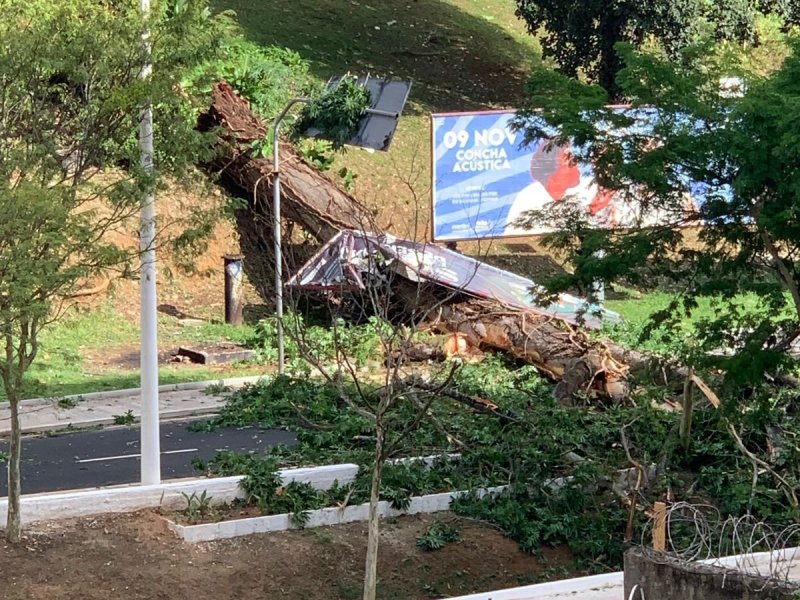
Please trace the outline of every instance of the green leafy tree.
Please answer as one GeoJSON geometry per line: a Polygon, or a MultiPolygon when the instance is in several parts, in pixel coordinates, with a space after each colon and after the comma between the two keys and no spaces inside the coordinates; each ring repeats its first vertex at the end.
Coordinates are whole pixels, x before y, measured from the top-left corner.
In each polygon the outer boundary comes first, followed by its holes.
{"type": "MultiPolygon", "coordinates": [[[[301,357],[327,380],[336,392],[341,410],[360,417],[372,455],[369,479],[369,502],[368,533],[363,594],[363,600],[375,600],[377,596],[380,531],[380,504],[383,479],[388,460],[395,454],[418,450],[408,447],[410,436],[424,421],[434,420],[443,431],[445,427],[430,413],[434,402],[450,394],[458,363],[430,367],[426,381],[408,373],[409,363],[414,350],[414,331],[391,323],[389,319],[395,308],[389,298],[394,285],[404,285],[395,275],[383,268],[386,258],[376,249],[368,248],[364,263],[371,265],[366,271],[377,275],[363,294],[355,293],[340,304],[337,297],[328,305],[333,322],[330,337],[323,343],[309,335],[311,331],[299,317],[289,320],[286,330],[301,357]],[[367,357],[383,359],[383,368],[378,365],[365,369],[358,364],[367,357]],[[364,319],[369,324],[360,335],[358,326],[347,326],[345,319],[350,320],[355,316],[355,320],[364,319]]],[[[419,292],[409,285],[406,292],[407,305],[403,308],[411,318],[427,315],[419,292]]],[[[302,372],[309,367],[300,363],[302,372]]]]}
{"type": "MultiPolygon", "coordinates": [[[[574,251],[579,238],[588,250],[574,261],[574,272],[549,283],[554,291],[600,278],[608,282],[622,281],[645,289],[670,288],[676,295],[668,308],[655,314],[645,334],[658,328],[680,332],[680,321],[697,309],[699,298],[708,298],[712,311],[697,321],[691,350],[695,363],[723,370],[731,391],[762,380],[765,372],[777,372],[787,359],[787,350],[800,334],[800,194],[798,177],[800,126],[795,116],[800,105],[800,47],[796,41],[782,67],[769,76],[760,77],[741,70],[740,55],[716,53],[712,47],[692,48],[685,61],[674,62],[622,45],[617,46],[624,63],[617,82],[632,104],[631,110],[621,112],[607,107],[609,96],[601,87],[583,84],[554,73],[541,72],[533,76],[531,106],[516,122],[530,138],[554,133],[557,143],[573,143],[574,156],[593,165],[600,186],[633,196],[645,211],[658,215],[657,224],[621,230],[594,229],[573,214],[564,219],[565,230],[550,236],[549,242],[574,251]],[[737,92],[720,92],[720,79],[737,74],[742,84],[737,92]],[[704,199],[696,209],[687,210],[687,198],[691,194],[704,199]],[[591,253],[599,248],[605,251],[604,258],[591,253]],[[726,355],[709,352],[726,348],[726,355]]],[[[549,217],[541,213],[528,215],[532,220],[549,217]]]]}
{"type": "Polygon", "coordinates": [[[702,0],[619,0],[611,2],[600,0],[517,0],[517,15],[525,21],[530,32],[537,35],[542,31],[541,42],[544,56],[555,59],[561,72],[572,77],[582,73],[608,91],[613,99],[620,97],[622,90],[617,86],[616,75],[623,64],[614,47],[619,42],[627,42],[638,48],[655,42],[673,59],[679,56],[680,50],[703,35],[719,40],[732,40],[753,43],[758,41],[756,19],[759,12],[779,15],[789,23],[797,22],[798,12],[794,1],[778,2],[746,0],[724,0],[713,2],[702,0]]]}
{"type": "Polygon", "coordinates": [[[90,2],[83,0],[6,0],[0,27],[0,209],[4,217],[0,221],[0,376],[11,410],[12,441],[8,461],[8,515],[5,535],[11,542],[20,540],[20,444],[19,407],[26,372],[37,356],[41,331],[61,315],[65,300],[81,281],[99,271],[125,267],[130,254],[109,241],[106,233],[120,226],[128,216],[137,212],[142,193],[155,187],[161,174],[182,175],[205,145],[194,130],[193,107],[179,85],[182,73],[214,55],[226,21],[213,17],[203,0],[183,0],[156,3],[147,21],[139,12],[137,3],[113,0],[90,2]],[[136,143],[139,110],[147,102],[153,102],[157,117],[157,174],[151,177],[140,168],[136,143]],[[141,37],[147,27],[152,31],[154,75],[145,81],[141,77],[145,56],[141,37]]]}

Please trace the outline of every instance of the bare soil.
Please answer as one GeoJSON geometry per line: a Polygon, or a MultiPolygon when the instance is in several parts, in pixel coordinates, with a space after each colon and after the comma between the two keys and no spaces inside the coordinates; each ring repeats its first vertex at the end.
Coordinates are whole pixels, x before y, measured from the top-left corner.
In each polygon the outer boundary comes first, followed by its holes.
{"type": "MultiPolygon", "coordinates": [[[[238,234],[230,221],[223,219],[218,222],[202,248],[198,249],[189,259],[176,257],[166,241],[159,249],[158,262],[158,293],[159,311],[174,318],[178,321],[188,319],[206,320],[210,318],[224,319],[224,283],[223,254],[239,254],[238,234]]],[[[174,222],[165,227],[165,238],[177,234],[183,225],[181,218],[193,209],[202,209],[208,202],[206,198],[198,193],[172,188],[158,197],[159,210],[168,215],[176,215],[174,222]]],[[[111,299],[116,309],[133,322],[139,319],[139,281],[135,279],[115,279],[105,296],[111,299]]],[[[255,299],[255,292],[248,287],[245,291],[245,299],[249,301],[255,299]]],[[[214,202],[224,202],[217,191],[214,202]]]]}
{"type": "MultiPolygon", "coordinates": [[[[136,513],[48,524],[28,531],[21,545],[0,544],[0,596],[5,600],[38,599],[80,600],[189,598],[196,600],[287,598],[291,599],[344,600],[359,597],[366,542],[366,523],[254,536],[197,545],[185,545],[166,530],[163,520],[153,510],[136,513]]],[[[539,558],[522,553],[514,542],[488,526],[461,520],[461,542],[430,553],[416,548],[416,539],[435,518],[454,518],[445,512],[435,516],[404,517],[383,523],[379,567],[379,596],[383,599],[419,599],[438,598],[516,586],[570,575],[571,556],[564,549],[544,549],[539,558]]]]}

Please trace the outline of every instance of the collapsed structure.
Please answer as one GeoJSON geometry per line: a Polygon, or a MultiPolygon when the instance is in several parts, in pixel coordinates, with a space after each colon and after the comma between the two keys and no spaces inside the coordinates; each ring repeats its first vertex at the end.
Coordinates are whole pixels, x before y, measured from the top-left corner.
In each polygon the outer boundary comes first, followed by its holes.
{"type": "MultiPolygon", "coordinates": [[[[390,289],[398,304],[413,302],[421,321],[412,324],[448,333],[461,334],[472,346],[504,352],[537,367],[542,373],[556,382],[555,394],[561,401],[572,402],[574,398],[588,395],[618,402],[627,396],[630,371],[646,364],[646,360],[617,346],[593,339],[573,320],[581,301],[566,296],[556,305],[542,309],[514,294],[499,293],[512,283],[518,287],[534,283],[504,271],[502,286],[481,294],[481,277],[494,268],[431,245],[397,240],[378,226],[371,211],[320,171],[304,162],[290,144],[281,142],[281,178],[284,228],[300,227],[316,244],[292,245],[290,235],[285,235],[285,258],[292,273],[316,253],[316,259],[345,239],[396,257],[403,253],[417,256],[412,261],[398,262],[408,268],[397,270],[390,289]],[[462,259],[461,275],[451,282],[431,271],[420,277],[427,252],[451,261],[449,266],[462,259]]],[[[272,268],[274,259],[272,225],[272,161],[253,153],[253,143],[266,139],[267,128],[250,109],[248,102],[236,94],[229,84],[222,81],[213,87],[211,108],[199,118],[199,129],[216,132],[220,150],[213,161],[203,166],[226,190],[245,201],[236,216],[248,275],[267,302],[271,300],[272,268]]],[[[298,289],[318,287],[330,279],[307,279],[314,268],[313,260],[290,281],[298,289]]],[[[368,285],[354,278],[335,285],[368,285]]],[[[591,310],[586,324],[592,324],[591,310]]]]}

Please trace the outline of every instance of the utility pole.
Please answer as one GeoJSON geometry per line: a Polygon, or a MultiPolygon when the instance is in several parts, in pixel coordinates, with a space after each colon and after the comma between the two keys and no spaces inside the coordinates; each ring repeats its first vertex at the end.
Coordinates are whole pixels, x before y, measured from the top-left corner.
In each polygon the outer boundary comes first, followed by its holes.
{"type": "MultiPolygon", "coordinates": [[[[141,484],[146,485],[159,484],[161,479],[160,460],[158,371],[155,230],[155,198],[153,185],[149,185],[141,201],[140,226],[140,353],[141,401],[141,484]]],[[[154,167],[153,131],[153,110],[149,98],[140,111],[139,139],[142,169],[147,177],[152,176],[154,167]]],[[[150,0],[140,0],[140,8],[146,27],[142,34],[142,42],[144,58],[141,74],[142,80],[148,80],[152,73],[152,45],[148,20],[150,13],[150,0]]]]}

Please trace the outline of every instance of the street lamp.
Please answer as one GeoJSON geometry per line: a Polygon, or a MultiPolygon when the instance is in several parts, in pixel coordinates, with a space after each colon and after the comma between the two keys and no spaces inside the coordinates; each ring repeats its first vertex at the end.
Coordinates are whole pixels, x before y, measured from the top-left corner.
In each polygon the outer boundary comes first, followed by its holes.
{"type": "Polygon", "coordinates": [[[279,374],[283,374],[285,369],[284,326],[283,325],[283,298],[281,228],[281,206],[279,146],[279,131],[281,123],[293,106],[300,103],[311,103],[310,98],[298,97],[290,100],[276,119],[273,128],[273,170],[274,174],[273,193],[274,237],[275,269],[275,288],[278,358],[278,366],[279,374]]]}
{"type": "MultiPolygon", "coordinates": [[[[370,92],[370,106],[366,110],[359,123],[357,133],[345,144],[375,150],[387,151],[395,132],[412,84],[408,82],[371,78],[367,76],[358,78],[357,82],[370,92]]],[[[285,360],[283,310],[282,251],[281,244],[281,191],[279,149],[279,131],[281,123],[293,106],[301,103],[310,104],[311,98],[298,97],[290,100],[276,119],[273,126],[273,199],[276,313],[278,353],[278,373],[283,374],[285,370],[285,360]]],[[[337,86],[344,76],[333,76],[326,85],[326,91],[330,91],[337,86]]]]}
{"type": "MultiPolygon", "coordinates": [[[[155,198],[153,188],[149,187],[142,198],[140,217],[140,325],[141,434],[141,484],[146,485],[159,484],[161,479],[160,462],[159,414],[157,322],[155,231],[155,198]]],[[[148,100],[140,111],[139,141],[141,166],[146,176],[152,176],[154,159],[153,136],[153,105],[148,100]]],[[[144,58],[140,79],[147,81],[152,75],[152,49],[149,26],[142,32],[142,43],[144,58]]],[[[150,0],[140,0],[140,10],[145,20],[150,16],[150,0]]]]}

